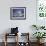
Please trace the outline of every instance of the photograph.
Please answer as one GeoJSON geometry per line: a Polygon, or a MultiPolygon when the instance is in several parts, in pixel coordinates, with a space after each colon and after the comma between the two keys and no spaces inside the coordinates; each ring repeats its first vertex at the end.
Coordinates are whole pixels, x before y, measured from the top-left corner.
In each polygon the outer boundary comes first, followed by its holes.
{"type": "Polygon", "coordinates": [[[10,10],[10,19],[13,20],[25,20],[26,18],[26,7],[11,7],[10,10]]]}

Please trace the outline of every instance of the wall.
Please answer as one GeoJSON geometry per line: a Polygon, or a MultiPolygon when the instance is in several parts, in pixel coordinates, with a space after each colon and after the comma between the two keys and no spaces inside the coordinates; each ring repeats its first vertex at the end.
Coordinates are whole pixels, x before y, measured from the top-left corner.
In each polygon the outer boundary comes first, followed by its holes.
{"type": "Polygon", "coordinates": [[[2,34],[6,32],[10,32],[10,30],[6,30],[12,27],[17,27],[15,26],[19,27],[19,32],[29,32],[31,37],[32,35],[32,31],[31,26],[32,24],[36,24],[36,0],[0,0],[0,34],[2,34]],[[26,20],[10,20],[10,7],[26,7],[26,20]]]}

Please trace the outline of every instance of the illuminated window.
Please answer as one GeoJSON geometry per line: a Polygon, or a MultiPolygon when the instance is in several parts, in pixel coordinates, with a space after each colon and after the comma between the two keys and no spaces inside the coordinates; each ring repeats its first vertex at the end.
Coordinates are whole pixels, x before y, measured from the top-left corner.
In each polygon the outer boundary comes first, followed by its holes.
{"type": "Polygon", "coordinates": [[[37,15],[40,17],[46,17],[46,0],[37,0],[37,15]]]}

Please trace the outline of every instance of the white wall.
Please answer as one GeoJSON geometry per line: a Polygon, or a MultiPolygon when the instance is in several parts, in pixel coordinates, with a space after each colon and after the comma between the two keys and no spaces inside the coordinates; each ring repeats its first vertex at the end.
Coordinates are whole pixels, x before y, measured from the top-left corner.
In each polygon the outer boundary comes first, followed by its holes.
{"type": "Polygon", "coordinates": [[[8,31],[6,30],[12,27],[17,27],[15,26],[19,27],[19,31],[22,32],[29,32],[30,34],[31,35],[32,35],[32,31],[31,26],[32,24],[36,24],[36,0],[0,0],[0,34],[5,33],[3,32],[8,32],[9,30],[8,31]],[[10,20],[10,7],[26,7],[26,20],[10,20]]]}

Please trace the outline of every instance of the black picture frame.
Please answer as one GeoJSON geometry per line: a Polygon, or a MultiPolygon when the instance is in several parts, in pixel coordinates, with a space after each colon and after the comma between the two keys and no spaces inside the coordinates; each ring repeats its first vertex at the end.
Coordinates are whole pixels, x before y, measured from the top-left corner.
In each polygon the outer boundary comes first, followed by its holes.
{"type": "Polygon", "coordinates": [[[26,18],[26,7],[11,7],[10,10],[10,19],[13,20],[25,20],[26,18]]]}

